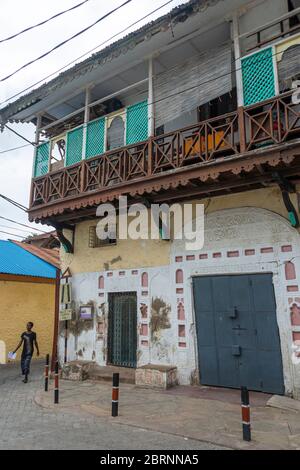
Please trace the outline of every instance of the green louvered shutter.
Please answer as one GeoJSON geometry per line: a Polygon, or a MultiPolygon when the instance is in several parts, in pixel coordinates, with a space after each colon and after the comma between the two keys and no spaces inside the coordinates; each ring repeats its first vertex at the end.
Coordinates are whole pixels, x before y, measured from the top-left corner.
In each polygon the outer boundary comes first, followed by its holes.
{"type": "Polygon", "coordinates": [[[38,177],[47,174],[49,170],[49,166],[50,146],[50,142],[45,142],[37,147],[35,159],[34,173],[34,177],[38,177]]]}
{"type": "Polygon", "coordinates": [[[86,134],[86,151],[85,155],[87,159],[94,156],[100,155],[104,153],[105,147],[104,143],[105,139],[105,118],[102,118],[91,122],[87,125],[86,134]]]}
{"type": "Polygon", "coordinates": [[[243,91],[244,95],[244,104],[245,106],[269,99],[275,96],[275,75],[273,59],[273,48],[270,47],[243,59],[242,60],[243,91]]]}
{"type": "Polygon", "coordinates": [[[143,101],[127,108],[127,114],[126,137],[126,144],[128,145],[143,141],[148,138],[148,101],[143,101]]]}
{"type": "Polygon", "coordinates": [[[83,125],[67,133],[66,152],[66,166],[69,166],[79,162],[82,160],[83,137],[83,125]]]}

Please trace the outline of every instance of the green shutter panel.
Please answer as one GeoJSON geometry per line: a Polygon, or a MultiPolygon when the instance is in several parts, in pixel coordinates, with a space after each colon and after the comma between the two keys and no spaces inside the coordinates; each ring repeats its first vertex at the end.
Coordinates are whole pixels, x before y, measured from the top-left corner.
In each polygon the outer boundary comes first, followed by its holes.
{"type": "Polygon", "coordinates": [[[143,101],[127,108],[127,113],[126,136],[126,144],[128,145],[147,140],[148,136],[148,101],[143,101]]]}
{"type": "Polygon", "coordinates": [[[242,73],[243,81],[244,103],[245,106],[269,99],[275,96],[275,75],[273,59],[273,48],[270,47],[243,59],[242,60],[242,73]]]}
{"type": "Polygon", "coordinates": [[[82,160],[83,137],[83,126],[75,129],[67,133],[66,150],[66,166],[69,166],[79,162],[82,160]]]}
{"type": "Polygon", "coordinates": [[[87,159],[94,156],[100,155],[104,153],[105,147],[104,143],[105,137],[105,118],[102,118],[91,122],[87,125],[86,134],[86,150],[85,155],[87,159]]]}
{"type": "Polygon", "coordinates": [[[35,159],[34,172],[34,177],[38,177],[47,174],[49,170],[50,145],[50,142],[45,142],[37,147],[35,159]]]}

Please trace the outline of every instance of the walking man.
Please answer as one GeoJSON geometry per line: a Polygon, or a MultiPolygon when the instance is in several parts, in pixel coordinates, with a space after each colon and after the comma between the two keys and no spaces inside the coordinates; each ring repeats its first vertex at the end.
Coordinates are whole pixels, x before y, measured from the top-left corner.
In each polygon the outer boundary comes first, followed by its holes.
{"type": "Polygon", "coordinates": [[[21,335],[21,339],[17,347],[13,353],[16,353],[23,343],[23,349],[21,357],[21,364],[22,374],[25,376],[23,382],[26,383],[28,382],[28,377],[30,370],[30,365],[34,350],[34,345],[37,352],[37,356],[39,356],[39,349],[37,341],[37,337],[36,333],[32,331],[33,326],[33,322],[28,322],[26,326],[27,330],[21,335]]]}

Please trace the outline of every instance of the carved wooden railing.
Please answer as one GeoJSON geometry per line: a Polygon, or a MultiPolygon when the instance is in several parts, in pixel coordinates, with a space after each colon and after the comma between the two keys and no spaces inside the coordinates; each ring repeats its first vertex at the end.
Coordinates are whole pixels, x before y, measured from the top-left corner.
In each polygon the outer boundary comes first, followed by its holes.
{"type": "Polygon", "coordinates": [[[140,143],[132,145],[116,150],[108,152],[100,156],[88,159],[83,161],[82,165],[84,169],[84,174],[82,190],[83,192],[98,189],[116,184],[120,184],[134,179],[146,177],[148,174],[148,140],[140,143]]]}
{"type": "Polygon", "coordinates": [[[283,143],[294,136],[299,136],[300,126],[300,105],[294,104],[292,100],[292,91],[262,103],[250,106],[244,109],[245,129],[245,139],[246,145],[245,150],[249,151],[260,146],[283,143]]]}
{"type": "Polygon", "coordinates": [[[238,112],[236,112],[202,122],[190,127],[156,137],[152,141],[152,175],[170,169],[176,169],[191,164],[207,162],[217,158],[220,154],[225,155],[236,154],[240,152],[239,146],[238,129],[238,112]]]}
{"type": "Polygon", "coordinates": [[[31,207],[46,204],[58,200],[75,197],[89,192],[107,188],[117,184],[121,185],[137,179],[141,180],[171,170],[175,170],[192,165],[200,165],[215,161],[220,158],[242,154],[270,145],[281,144],[293,138],[300,137],[300,105],[292,103],[292,91],[269,100],[244,108],[240,108],[236,111],[189,127],[155,137],[146,141],[111,151],[99,156],[84,160],[80,163],[48,174],[32,180],[31,207]]]}

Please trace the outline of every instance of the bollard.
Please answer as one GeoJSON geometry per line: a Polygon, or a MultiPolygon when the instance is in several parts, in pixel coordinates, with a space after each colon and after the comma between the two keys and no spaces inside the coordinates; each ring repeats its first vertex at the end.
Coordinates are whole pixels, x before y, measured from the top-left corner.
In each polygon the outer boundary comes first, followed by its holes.
{"type": "Polygon", "coordinates": [[[118,416],[118,412],[119,392],[119,373],[114,373],[113,376],[112,395],[112,417],[116,417],[118,416]]]}
{"type": "Polygon", "coordinates": [[[48,392],[49,376],[49,354],[46,355],[45,373],[45,392],[48,392]]]}
{"type": "Polygon", "coordinates": [[[250,413],[249,392],[247,388],[248,387],[241,387],[241,398],[242,416],[243,436],[243,440],[246,441],[250,442],[251,440],[251,434],[250,413]]]}
{"type": "Polygon", "coordinates": [[[58,404],[59,402],[59,367],[58,360],[56,360],[55,367],[55,380],[54,397],[54,404],[58,404]]]}

